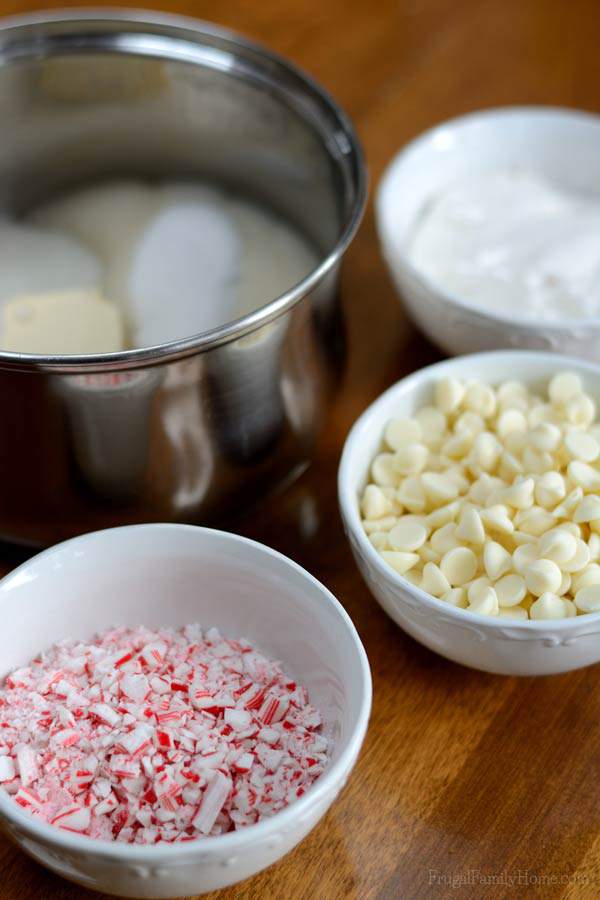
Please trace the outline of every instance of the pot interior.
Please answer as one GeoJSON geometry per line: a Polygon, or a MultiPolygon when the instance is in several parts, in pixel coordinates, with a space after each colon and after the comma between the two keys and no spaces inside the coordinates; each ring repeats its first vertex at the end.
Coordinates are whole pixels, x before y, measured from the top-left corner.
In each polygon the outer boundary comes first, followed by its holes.
{"type": "Polygon", "coordinates": [[[341,115],[313,84],[282,62],[238,39],[201,25],[147,23],[112,16],[57,19],[9,26],[0,31],[0,110],[4,135],[0,147],[0,207],[16,215],[64,190],[88,182],[124,175],[153,179],[204,179],[222,184],[269,207],[295,225],[324,257],[334,249],[357,204],[357,174],[359,161],[341,115]]]}

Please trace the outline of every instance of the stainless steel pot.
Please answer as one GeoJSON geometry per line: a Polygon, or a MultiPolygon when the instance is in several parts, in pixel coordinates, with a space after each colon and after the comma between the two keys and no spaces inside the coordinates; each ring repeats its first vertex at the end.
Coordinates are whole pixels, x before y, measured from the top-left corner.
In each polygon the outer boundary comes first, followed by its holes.
{"type": "Polygon", "coordinates": [[[156,347],[94,356],[47,357],[0,352],[0,536],[43,545],[86,530],[119,523],[154,520],[209,521],[239,510],[304,468],[335,386],[343,352],[343,330],[337,292],[339,263],[358,226],[365,200],[365,168],[353,128],[341,110],[314,82],[285,61],[230,32],[190,19],[118,10],[75,10],[3,20],[0,30],[0,207],[17,214],[75,184],[116,175],[213,179],[266,204],[300,228],[318,249],[321,263],[303,282],[257,311],[219,329],[156,347]]]}

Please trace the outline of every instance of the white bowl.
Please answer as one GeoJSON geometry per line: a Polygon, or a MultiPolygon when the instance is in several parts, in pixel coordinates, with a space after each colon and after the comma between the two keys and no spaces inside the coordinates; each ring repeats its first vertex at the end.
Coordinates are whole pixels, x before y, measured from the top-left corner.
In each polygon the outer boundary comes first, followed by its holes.
{"type": "Polygon", "coordinates": [[[393,279],[410,315],[428,337],[451,354],[505,348],[537,349],[571,354],[590,359],[600,359],[600,317],[565,318],[548,321],[495,312],[464,301],[459,296],[443,290],[415,268],[408,258],[408,245],[417,217],[429,200],[453,182],[484,170],[519,166],[535,170],[562,187],[580,192],[600,193],[600,116],[574,110],[546,107],[509,107],[478,112],[448,121],[424,133],[399,152],[386,169],[376,194],[376,218],[381,247],[393,279]]]}
{"type": "Polygon", "coordinates": [[[580,373],[587,391],[596,399],[600,410],[600,367],[574,359],[551,354],[520,351],[501,351],[454,358],[425,368],[399,381],[375,401],[355,423],[346,440],[339,469],[338,486],[342,518],[355,560],[371,592],[391,618],[415,639],[449,659],[482,670],[502,674],[529,675],[558,673],[600,662],[600,612],[563,620],[521,622],[487,617],[454,607],[425,593],[398,574],[386,563],[368,540],[361,523],[359,497],[367,482],[370,464],[380,448],[384,426],[391,417],[409,415],[432,400],[433,386],[439,379],[451,375],[462,379],[475,378],[494,384],[506,379],[518,379],[535,389],[542,389],[554,373],[567,369],[580,373]]]}
{"type": "Polygon", "coordinates": [[[64,637],[86,638],[114,623],[179,626],[194,621],[219,627],[225,635],[248,637],[264,652],[282,661],[290,674],[307,686],[313,702],[324,714],[325,730],[335,741],[328,769],[298,801],[270,819],[237,832],[187,843],[158,846],[123,845],[71,834],[33,819],[0,789],[0,824],[29,855],[59,874],[89,888],[128,897],[166,898],[207,892],[246,878],[278,860],[308,834],[332,803],[353,769],[366,731],[371,703],[371,680],[367,657],[351,620],[330,592],[301,567],[268,547],[228,533],[182,525],[142,525],[97,532],[65,542],[31,559],[0,582],[0,676],[32,659],[41,649],[64,637]]]}

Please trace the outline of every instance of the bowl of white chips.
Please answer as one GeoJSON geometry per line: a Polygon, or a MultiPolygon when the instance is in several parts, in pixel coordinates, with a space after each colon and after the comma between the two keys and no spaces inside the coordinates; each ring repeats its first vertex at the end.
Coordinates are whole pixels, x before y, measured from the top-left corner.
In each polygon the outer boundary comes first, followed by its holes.
{"type": "Polygon", "coordinates": [[[498,351],[447,360],[414,373],[391,387],[362,414],[347,437],[339,470],[339,497],[344,524],[356,562],[371,592],[386,611],[410,636],[451,660],[486,671],[507,674],[548,674],[582,667],[600,661],[600,456],[600,427],[597,419],[600,367],[552,354],[521,351],[498,351]]]}

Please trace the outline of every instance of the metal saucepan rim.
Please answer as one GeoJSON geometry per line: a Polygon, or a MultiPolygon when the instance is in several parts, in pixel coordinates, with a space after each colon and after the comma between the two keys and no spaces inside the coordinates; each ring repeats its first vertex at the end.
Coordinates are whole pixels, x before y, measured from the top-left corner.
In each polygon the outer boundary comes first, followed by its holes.
{"type": "MultiPolygon", "coordinates": [[[[5,17],[0,22],[0,48],[7,31],[16,27],[57,23],[67,24],[79,21],[113,22],[185,29],[192,35],[220,38],[253,52],[276,65],[297,79],[318,101],[337,123],[340,132],[331,139],[342,139],[352,172],[355,201],[336,244],[311,273],[291,289],[253,312],[222,326],[182,339],[153,346],[110,353],[79,355],[50,355],[17,353],[0,350],[0,369],[66,373],[121,371],[165,363],[211,349],[245,336],[272,321],[291,308],[312,290],[338,262],[354,236],[362,218],[367,197],[367,173],[362,149],[352,123],[333,98],[307,73],[281,56],[229,29],[189,17],[141,10],[104,7],[67,9],[5,17]]],[[[39,56],[41,45],[39,36],[23,42],[22,48],[31,47],[31,55],[39,56]]],[[[161,36],[168,41],[171,36],[161,36]]]]}

